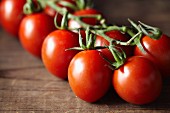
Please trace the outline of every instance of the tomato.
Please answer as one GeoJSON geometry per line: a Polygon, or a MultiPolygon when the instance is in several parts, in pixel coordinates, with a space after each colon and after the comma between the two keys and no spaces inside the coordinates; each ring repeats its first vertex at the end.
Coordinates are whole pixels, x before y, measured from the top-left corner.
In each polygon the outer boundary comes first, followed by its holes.
{"type": "Polygon", "coordinates": [[[130,58],[129,58],[126,63],[117,70],[114,71],[113,78],[113,85],[116,91],[121,98],[128,102],[133,104],[137,104],[141,105],[143,104],[147,104],[154,101],[156,99],[157,99],[160,94],[162,87],[162,81],[160,72],[157,69],[151,61],[143,57],[135,56],[130,58]]]}
{"type": "Polygon", "coordinates": [[[15,36],[18,36],[19,27],[20,23],[22,20],[24,16],[23,11],[23,7],[26,2],[26,0],[3,0],[2,2],[1,0],[0,9],[0,18],[1,24],[4,29],[11,34],[15,36]]]}
{"type": "Polygon", "coordinates": [[[71,60],[74,56],[74,55],[78,53],[78,51],[74,50],[65,50],[74,47],[78,47],[79,45],[78,36],[77,34],[72,32],[73,31],[63,30],[56,30],[48,35],[43,44],[42,49],[42,59],[45,66],[49,72],[56,76],[60,78],[65,79],[67,78],[68,67],[71,60]]]}
{"type": "Polygon", "coordinates": [[[76,96],[77,96],[83,100],[89,102],[94,102],[98,100],[103,96],[105,95],[109,88],[111,84],[112,72],[108,65],[109,65],[102,57],[100,52],[96,50],[85,50],[87,51],[82,51],[75,55],[70,63],[68,70],[68,77],[69,83],[72,89],[76,96]]]}
{"type": "MultiPolygon", "coordinates": [[[[129,40],[129,39],[126,35],[121,33],[120,31],[114,30],[112,31],[106,32],[105,34],[111,38],[114,39],[119,40],[125,42],[129,40]]],[[[120,50],[119,48],[120,48],[126,53],[127,57],[129,57],[133,55],[133,47],[131,46],[125,46],[117,45],[117,49],[120,50]]],[[[109,42],[107,40],[100,36],[98,36],[97,35],[96,40],[95,46],[102,46],[109,45],[109,42]]],[[[110,60],[113,61],[113,59],[114,59],[112,54],[111,53],[108,49],[103,49],[99,50],[110,60]]]]}
{"type": "Polygon", "coordinates": [[[22,20],[19,31],[19,35],[20,41],[22,45],[28,52],[37,57],[41,57],[41,50],[42,44],[47,35],[55,29],[54,23],[53,22],[53,18],[48,15],[44,13],[35,13],[37,14],[32,14],[27,16],[22,20]]]}
{"type": "Polygon", "coordinates": [[[148,59],[152,61],[160,70],[164,78],[165,77],[169,77],[170,75],[170,38],[168,36],[164,35],[162,35],[160,39],[156,40],[149,38],[151,37],[145,36],[143,37],[141,41],[141,45],[142,44],[145,51],[145,53],[141,51],[138,47],[135,47],[135,52],[134,54],[139,56],[143,56],[148,59]]]}
{"type": "MultiPolygon", "coordinates": [[[[100,14],[98,15],[102,14],[98,11],[94,9],[85,9],[77,11],[73,14],[76,16],[80,16],[91,15],[95,15],[100,14]]],[[[86,23],[91,25],[95,25],[99,23],[99,21],[95,18],[83,18],[82,21],[86,23]]],[[[77,22],[74,20],[70,20],[68,24],[69,27],[74,29],[77,28],[81,28],[81,25],[77,22]]]]}

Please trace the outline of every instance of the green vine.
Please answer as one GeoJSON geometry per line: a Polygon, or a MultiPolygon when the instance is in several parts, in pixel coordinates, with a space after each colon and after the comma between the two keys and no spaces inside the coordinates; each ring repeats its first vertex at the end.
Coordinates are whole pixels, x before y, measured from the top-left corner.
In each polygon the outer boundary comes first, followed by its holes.
{"type": "Polygon", "coordinates": [[[23,10],[24,14],[30,14],[42,11],[42,7],[40,3],[41,2],[36,1],[38,2],[34,2],[33,0],[27,0],[26,4],[24,5],[23,10]]]}
{"type": "MultiPolygon", "coordinates": [[[[116,68],[120,67],[125,61],[126,57],[124,51],[121,51],[117,50],[115,45],[131,46],[136,45],[144,52],[146,52],[145,51],[140,41],[143,35],[146,35],[154,39],[159,39],[162,34],[162,33],[159,28],[153,27],[145,24],[141,22],[137,22],[139,23],[137,24],[128,18],[129,23],[130,21],[131,27],[125,26],[110,25],[108,26],[105,22],[105,18],[102,17],[102,15],[90,15],[76,16],[68,12],[66,8],[62,7],[64,8],[59,7],[56,3],[57,0],[37,0],[42,4],[43,4],[47,5],[55,10],[60,14],[63,15],[63,19],[61,23],[62,23],[61,26],[63,27],[58,27],[57,23],[55,23],[57,27],[58,28],[63,29],[67,28],[67,20],[71,19],[79,23],[84,30],[86,30],[86,44],[85,46],[82,42],[82,38],[80,32],[79,33],[80,48],[78,47],[72,48],[70,49],[75,49],[82,50],[87,49],[106,48],[107,47],[97,47],[95,48],[94,45],[95,36],[98,35],[102,37],[107,40],[110,44],[107,48],[109,49],[113,55],[116,61],[117,62],[112,63],[112,65],[116,68]],[[127,41],[125,42],[111,38],[105,34],[105,33],[113,30],[117,30],[124,33],[132,37],[127,41]],[[94,18],[99,21],[101,25],[95,25],[93,26],[86,23],[82,21],[82,18],[94,18]]],[[[76,6],[72,4],[65,1],[57,1],[59,2],[64,6],[68,7],[75,10],[80,10],[85,9],[90,2],[88,3],[87,4],[85,0],[76,0],[76,6]]],[[[28,0],[28,4],[31,4],[31,0],[28,0]]],[[[30,5],[31,7],[33,6],[31,5],[30,5]]]]}

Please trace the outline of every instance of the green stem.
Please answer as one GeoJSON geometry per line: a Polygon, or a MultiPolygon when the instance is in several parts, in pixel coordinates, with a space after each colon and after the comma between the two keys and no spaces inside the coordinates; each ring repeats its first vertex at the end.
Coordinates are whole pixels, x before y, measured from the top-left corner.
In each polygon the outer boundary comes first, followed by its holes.
{"type": "Polygon", "coordinates": [[[77,5],[79,10],[85,9],[86,5],[85,0],[76,0],[76,5],[77,5]]]}
{"type": "Polygon", "coordinates": [[[27,0],[26,4],[24,5],[23,10],[24,14],[31,14],[36,12],[40,12],[42,9],[41,5],[39,1],[38,0],[36,6],[34,2],[32,1],[34,0],[27,0]]]}
{"type": "MultiPolygon", "coordinates": [[[[114,69],[116,69],[123,65],[125,61],[126,57],[125,53],[122,51],[123,52],[118,52],[120,51],[115,48],[115,47],[112,43],[111,41],[110,44],[108,48],[112,54],[115,60],[116,61],[110,64],[116,68],[114,69]]],[[[109,62],[111,62],[110,60],[109,62]]]]}
{"type": "Polygon", "coordinates": [[[109,42],[114,41],[112,40],[116,41],[118,41],[111,38],[105,34],[106,32],[114,30],[118,30],[124,32],[126,31],[126,27],[125,26],[121,27],[119,27],[115,25],[114,26],[110,26],[105,29],[99,30],[101,29],[98,30],[92,29],[91,32],[98,35],[103,37],[104,38],[109,42]]]}
{"type": "MultiPolygon", "coordinates": [[[[126,26],[124,26],[120,27],[115,25],[113,26],[107,26],[105,25],[103,29],[103,26],[94,26],[87,24],[82,21],[82,18],[96,18],[98,20],[103,21],[102,16],[100,15],[90,15],[80,16],[76,16],[72,14],[68,13],[68,19],[70,19],[74,20],[79,23],[82,27],[82,28],[87,29],[88,27],[91,28],[90,31],[95,34],[101,36],[107,40],[109,42],[115,42],[116,44],[125,45],[129,45],[129,43],[133,41],[136,37],[135,36],[134,38],[135,34],[131,29],[126,26]],[[112,30],[117,30],[122,32],[127,33],[131,36],[133,37],[130,41],[126,42],[122,42],[111,38],[105,34],[107,32],[112,30]]],[[[62,15],[64,15],[65,14],[67,10],[65,8],[61,8],[57,6],[54,2],[55,1],[46,1],[46,5],[47,4],[52,8],[56,10],[56,11],[62,15]]],[[[132,22],[130,19],[129,21],[132,23],[132,22]]]]}
{"type": "Polygon", "coordinates": [[[75,11],[77,11],[79,9],[76,7],[77,6],[73,4],[66,1],[59,1],[59,5],[60,4],[71,9],[75,11]]]}
{"type": "MultiPolygon", "coordinates": [[[[86,29],[88,27],[94,27],[91,25],[87,24],[83,22],[82,21],[81,19],[86,17],[87,18],[96,18],[97,20],[101,20],[102,18],[102,16],[100,15],[94,15],[80,16],[76,16],[70,13],[68,15],[69,20],[70,19],[72,19],[78,22],[82,27],[86,29]]],[[[56,11],[62,15],[64,15],[67,10],[65,8],[61,8],[56,5],[53,1],[47,1],[46,3],[51,7],[56,10],[56,11]]]]}
{"type": "Polygon", "coordinates": [[[134,34],[132,38],[131,38],[126,42],[117,41],[117,44],[127,46],[127,45],[131,45],[131,42],[135,40],[137,38],[138,38],[139,35],[142,34],[142,31],[141,31],[136,34],[134,34]]]}
{"type": "Polygon", "coordinates": [[[137,38],[138,35],[142,33],[143,32],[139,32],[136,34],[129,28],[125,26],[120,27],[116,26],[111,26],[106,29],[102,30],[91,30],[93,33],[103,37],[105,39],[109,42],[113,42],[113,41],[117,44],[122,45],[126,45],[124,46],[129,45],[130,45],[131,42],[136,38],[137,38]],[[105,34],[106,32],[111,31],[113,30],[116,30],[129,34],[132,38],[126,42],[119,41],[111,38],[105,34]]]}
{"type": "Polygon", "coordinates": [[[68,13],[69,15],[68,11],[66,11],[62,19],[61,24],[61,29],[67,29],[68,27],[68,13]]]}
{"type": "Polygon", "coordinates": [[[33,1],[31,0],[27,0],[26,4],[24,5],[23,10],[24,14],[31,14],[33,12],[32,8],[33,10],[33,5],[32,7],[33,1]]]}

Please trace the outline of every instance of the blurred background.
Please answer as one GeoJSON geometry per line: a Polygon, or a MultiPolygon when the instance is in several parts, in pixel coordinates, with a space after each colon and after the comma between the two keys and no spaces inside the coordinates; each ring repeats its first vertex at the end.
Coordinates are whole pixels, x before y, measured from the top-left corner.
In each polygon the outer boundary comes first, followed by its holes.
{"type": "Polygon", "coordinates": [[[170,35],[170,0],[94,0],[94,7],[101,11],[107,19],[109,24],[127,25],[128,25],[128,23],[127,19],[129,18],[135,21],[137,21],[139,20],[147,24],[161,28],[162,31],[166,34],[170,35]]]}

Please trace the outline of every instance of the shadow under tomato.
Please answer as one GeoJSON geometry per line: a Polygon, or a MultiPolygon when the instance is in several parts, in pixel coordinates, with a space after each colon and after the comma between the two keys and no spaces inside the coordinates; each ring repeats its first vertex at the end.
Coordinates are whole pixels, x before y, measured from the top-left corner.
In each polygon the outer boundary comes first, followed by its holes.
{"type": "Polygon", "coordinates": [[[110,108],[121,109],[129,109],[133,110],[136,109],[140,109],[147,110],[145,109],[152,110],[169,109],[170,109],[170,99],[168,95],[170,95],[170,78],[167,78],[163,80],[163,86],[162,91],[160,95],[156,100],[151,103],[144,105],[137,105],[129,103],[120,98],[113,88],[114,87],[110,88],[110,89],[104,97],[103,97],[98,101],[94,103],[91,104],[100,105],[106,105],[110,108]]]}
{"type": "Polygon", "coordinates": [[[118,105],[121,104],[119,105],[126,104],[126,102],[119,97],[115,91],[113,87],[111,87],[107,93],[99,100],[92,104],[108,105],[118,105]]]}

